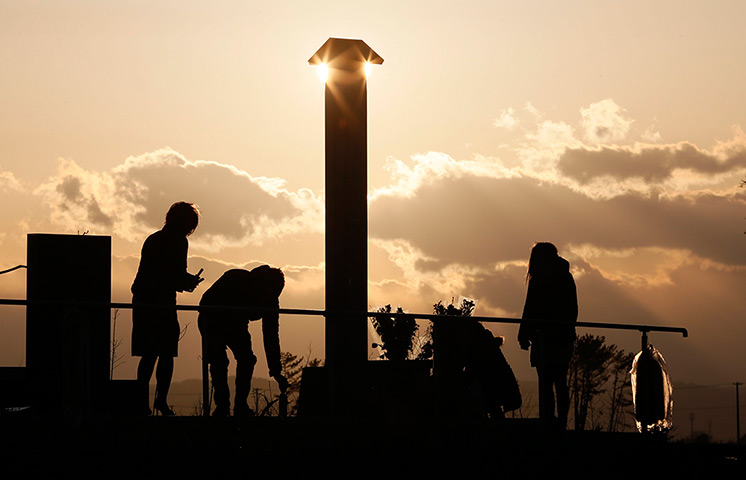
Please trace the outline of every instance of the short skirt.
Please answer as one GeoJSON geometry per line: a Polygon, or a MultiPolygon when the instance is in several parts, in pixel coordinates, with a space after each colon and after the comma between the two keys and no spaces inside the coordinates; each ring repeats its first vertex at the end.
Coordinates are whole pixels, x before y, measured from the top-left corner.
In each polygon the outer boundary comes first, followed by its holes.
{"type": "MultiPolygon", "coordinates": [[[[164,302],[149,301],[133,296],[132,331],[131,354],[135,356],[163,356],[178,357],[178,343],[181,332],[176,309],[150,308],[142,306],[137,306],[138,303],[147,304],[159,303],[163,304],[164,302]]],[[[175,305],[175,301],[166,303],[175,305]]]]}

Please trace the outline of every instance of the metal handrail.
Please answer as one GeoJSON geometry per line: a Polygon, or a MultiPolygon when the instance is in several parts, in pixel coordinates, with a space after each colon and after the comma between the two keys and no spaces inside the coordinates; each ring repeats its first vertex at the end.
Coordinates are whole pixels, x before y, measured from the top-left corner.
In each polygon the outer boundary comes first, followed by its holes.
{"type": "MultiPolygon", "coordinates": [[[[0,305],[30,306],[28,305],[65,305],[81,307],[107,307],[117,309],[130,309],[134,307],[169,309],[188,311],[242,311],[254,313],[275,313],[283,315],[327,316],[327,315],[379,317],[400,318],[413,318],[427,320],[455,320],[467,318],[482,322],[494,323],[517,324],[525,323],[559,325],[556,320],[525,319],[504,317],[443,315],[418,313],[407,313],[361,312],[290,308],[268,308],[229,306],[219,306],[144,304],[140,303],[136,304],[124,302],[87,302],[54,300],[44,301],[37,300],[31,301],[24,299],[0,299],[0,305]]],[[[638,324],[627,324],[579,321],[578,322],[567,322],[576,327],[615,329],[620,330],[635,330],[645,334],[652,332],[680,333],[684,338],[688,337],[688,329],[681,327],[674,327],[638,324]]]]}
{"type": "MultiPolygon", "coordinates": [[[[272,313],[286,315],[325,316],[329,315],[401,318],[411,318],[435,321],[455,321],[467,319],[482,322],[512,324],[530,323],[536,325],[550,325],[557,326],[561,323],[555,320],[522,319],[501,317],[446,315],[413,313],[369,312],[364,313],[343,311],[287,308],[264,308],[252,307],[151,304],[116,302],[91,302],[52,300],[43,301],[39,300],[30,301],[26,299],[0,299],[0,305],[29,306],[47,306],[62,305],[78,307],[91,307],[115,309],[131,309],[135,306],[141,308],[172,309],[186,311],[243,311],[249,313],[272,313]]],[[[688,338],[688,332],[686,328],[649,325],[590,322],[564,322],[575,327],[602,328],[624,330],[635,330],[642,333],[642,348],[646,349],[648,333],[653,331],[673,333],[679,333],[688,338]]],[[[208,376],[206,359],[204,355],[205,346],[203,337],[202,348],[203,402],[208,402],[209,395],[208,376]]],[[[203,403],[203,415],[209,415],[208,404],[203,403]]]]}

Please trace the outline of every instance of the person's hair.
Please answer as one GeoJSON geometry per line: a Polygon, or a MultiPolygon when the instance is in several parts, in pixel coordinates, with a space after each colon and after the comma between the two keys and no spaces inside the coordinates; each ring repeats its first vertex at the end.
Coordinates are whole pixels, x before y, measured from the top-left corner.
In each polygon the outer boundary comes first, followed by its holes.
{"type": "Polygon", "coordinates": [[[278,268],[274,268],[267,265],[262,265],[253,269],[252,273],[256,275],[259,281],[260,287],[261,288],[267,291],[272,295],[278,297],[284,288],[285,282],[284,273],[278,268]]]}
{"type": "Polygon", "coordinates": [[[187,236],[191,235],[197,228],[199,221],[199,211],[196,205],[192,203],[180,201],[173,204],[169,209],[165,217],[164,227],[173,228],[184,233],[187,236]]]}
{"type": "Polygon", "coordinates": [[[531,250],[526,277],[527,282],[535,275],[540,272],[545,271],[551,266],[558,256],[558,250],[554,244],[547,242],[536,242],[533,246],[531,250]]]}

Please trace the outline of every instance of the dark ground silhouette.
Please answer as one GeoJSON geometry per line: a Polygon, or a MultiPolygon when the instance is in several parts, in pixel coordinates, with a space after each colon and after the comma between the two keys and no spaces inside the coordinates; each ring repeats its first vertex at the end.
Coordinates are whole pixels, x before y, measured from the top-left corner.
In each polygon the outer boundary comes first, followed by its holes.
{"type": "Polygon", "coordinates": [[[474,421],[405,421],[389,422],[364,418],[348,419],[253,417],[249,418],[102,416],[84,419],[79,417],[43,417],[18,414],[0,417],[3,432],[0,449],[3,472],[26,475],[64,472],[130,475],[224,473],[269,474],[274,475],[343,473],[348,476],[381,477],[404,474],[428,475],[452,471],[460,477],[469,473],[506,478],[537,478],[545,474],[568,474],[575,478],[723,478],[744,473],[745,446],[732,444],[702,445],[666,442],[663,438],[633,433],[573,432],[546,432],[536,420],[474,421]]]}

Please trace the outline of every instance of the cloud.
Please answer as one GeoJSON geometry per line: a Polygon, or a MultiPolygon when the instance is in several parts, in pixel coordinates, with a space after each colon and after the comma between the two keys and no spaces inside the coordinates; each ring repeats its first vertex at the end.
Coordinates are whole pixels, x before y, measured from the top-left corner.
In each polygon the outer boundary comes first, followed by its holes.
{"type": "Polygon", "coordinates": [[[0,170],[0,192],[19,192],[23,190],[22,186],[13,173],[9,171],[4,171],[0,170]]]}
{"type": "Polygon", "coordinates": [[[71,160],[65,159],[59,159],[56,174],[52,179],[33,190],[34,194],[44,200],[50,213],[48,218],[53,223],[64,228],[68,231],[88,231],[103,230],[110,231],[119,219],[118,211],[115,207],[117,200],[114,181],[109,174],[87,171],[71,160]]]}
{"type": "Polygon", "coordinates": [[[732,147],[724,151],[710,151],[702,150],[687,141],[672,145],[639,145],[631,147],[619,146],[607,146],[599,148],[569,148],[560,156],[557,166],[562,174],[582,184],[587,184],[594,180],[605,178],[621,180],[638,178],[647,183],[660,183],[672,178],[679,171],[685,171],[706,176],[743,171],[746,167],[746,142],[733,142],[732,147]]]}
{"type": "Polygon", "coordinates": [[[524,110],[531,114],[533,117],[537,119],[542,117],[543,115],[540,111],[540,110],[535,107],[532,102],[528,101],[530,102],[526,102],[524,106],[524,110]]]}
{"type": "Polygon", "coordinates": [[[451,295],[462,292],[469,277],[478,271],[479,267],[441,261],[433,258],[429,258],[409,242],[402,240],[392,240],[388,241],[374,240],[374,244],[385,251],[388,255],[389,261],[401,269],[401,278],[400,282],[415,291],[425,287],[433,291],[445,293],[451,295]]]}
{"type": "Polygon", "coordinates": [[[422,187],[436,183],[446,178],[460,178],[466,176],[482,176],[496,178],[511,177],[518,176],[515,172],[503,166],[501,162],[482,156],[476,156],[471,160],[457,161],[448,154],[440,152],[412,155],[409,162],[405,162],[392,157],[388,158],[385,167],[390,173],[392,181],[390,185],[374,190],[369,196],[369,202],[381,197],[392,196],[411,198],[422,187]]]}
{"type": "Polygon", "coordinates": [[[580,110],[581,116],[581,126],[586,140],[593,143],[602,143],[617,142],[624,139],[633,121],[624,117],[622,114],[624,110],[612,99],[609,98],[592,104],[587,107],[580,110]]]}
{"type": "Polygon", "coordinates": [[[64,202],[60,204],[60,208],[64,210],[70,210],[72,205],[79,205],[83,207],[87,213],[86,219],[96,225],[105,227],[109,227],[113,225],[113,219],[102,211],[98,202],[94,196],[87,196],[82,193],[82,184],[80,178],[72,175],[66,175],[57,186],[57,191],[61,196],[64,202]]]}
{"type": "Polygon", "coordinates": [[[529,172],[533,175],[551,178],[555,176],[554,172],[558,156],[568,148],[580,146],[581,142],[575,138],[575,132],[572,126],[564,122],[557,122],[549,120],[545,120],[538,124],[535,130],[527,132],[522,143],[514,147],[516,152],[522,163],[522,170],[529,172]]]}
{"type": "Polygon", "coordinates": [[[500,114],[493,122],[493,126],[500,128],[504,128],[508,130],[511,130],[517,126],[519,122],[515,116],[515,110],[511,107],[503,110],[500,114]]]}
{"type": "Polygon", "coordinates": [[[695,190],[732,188],[735,180],[746,176],[746,135],[739,126],[733,126],[733,137],[708,149],[701,148],[691,142],[661,143],[661,135],[652,125],[639,132],[639,138],[629,138],[630,126],[634,121],[624,116],[624,110],[612,99],[605,99],[580,110],[581,120],[577,126],[549,118],[529,103],[525,109],[534,121],[523,119],[520,123],[521,135],[515,136],[511,143],[501,143],[500,158],[486,158],[486,163],[493,163],[493,171],[501,168],[514,176],[529,177],[564,185],[597,199],[606,199],[635,192],[646,195],[656,195],[660,192],[673,193],[686,193],[695,190]]]}
{"type": "Polygon", "coordinates": [[[649,125],[641,135],[641,138],[645,141],[649,143],[658,143],[662,141],[662,137],[659,131],[655,130],[655,127],[649,125]]]}
{"type": "Polygon", "coordinates": [[[730,264],[746,265],[742,244],[742,220],[746,196],[744,190],[722,195],[709,192],[651,196],[634,193],[598,200],[563,185],[544,182],[533,178],[490,178],[470,176],[454,179],[449,178],[420,188],[412,198],[380,197],[370,204],[370,231],[372,236],[381,240],[404,239],[409,241],[427,257],[470,265],[479,265],[522,258],[535,241],[549,240],[564,245],[589,243],[601,248],[617,249],[647,247],[657,247],[689,250],[702,257],[730,264]]]}
{"type": "Polygon", "coordinates": [[[56,176],[36,189],[36,193],[46,199],[52,211],[51,218],[59,224],[112,233],[130,241],[139,241],[141,237],[161,227],[165,213],[172,202],[184,200],[196,203],[203,214],[199,229],[193,243],[211,251],[229,246],[254,245],[303,232],[317,232],[323,229],[323,200],[307,189],[288,191],[282,179],[252,176],[232,166],[210,161],[192,161],[175,151],[167,148],[126,159],[124,163],[107,172],[96,172],[83,169],[72,160],[60,159],[56,176]]]}
{"type": "Polygon", "coordinates": [[[604,278],[613,282],[639,288],[646,288],[673,285],[672,273],[680,269],[696,263],[703,265],[711,263],[696,257],[691,251],[669,248],[651,247],[629,248],[617,250],[599,248],[592,245],[568,245],[567,252],[573,257],[582,259],[585,264],[604,278]]]}

